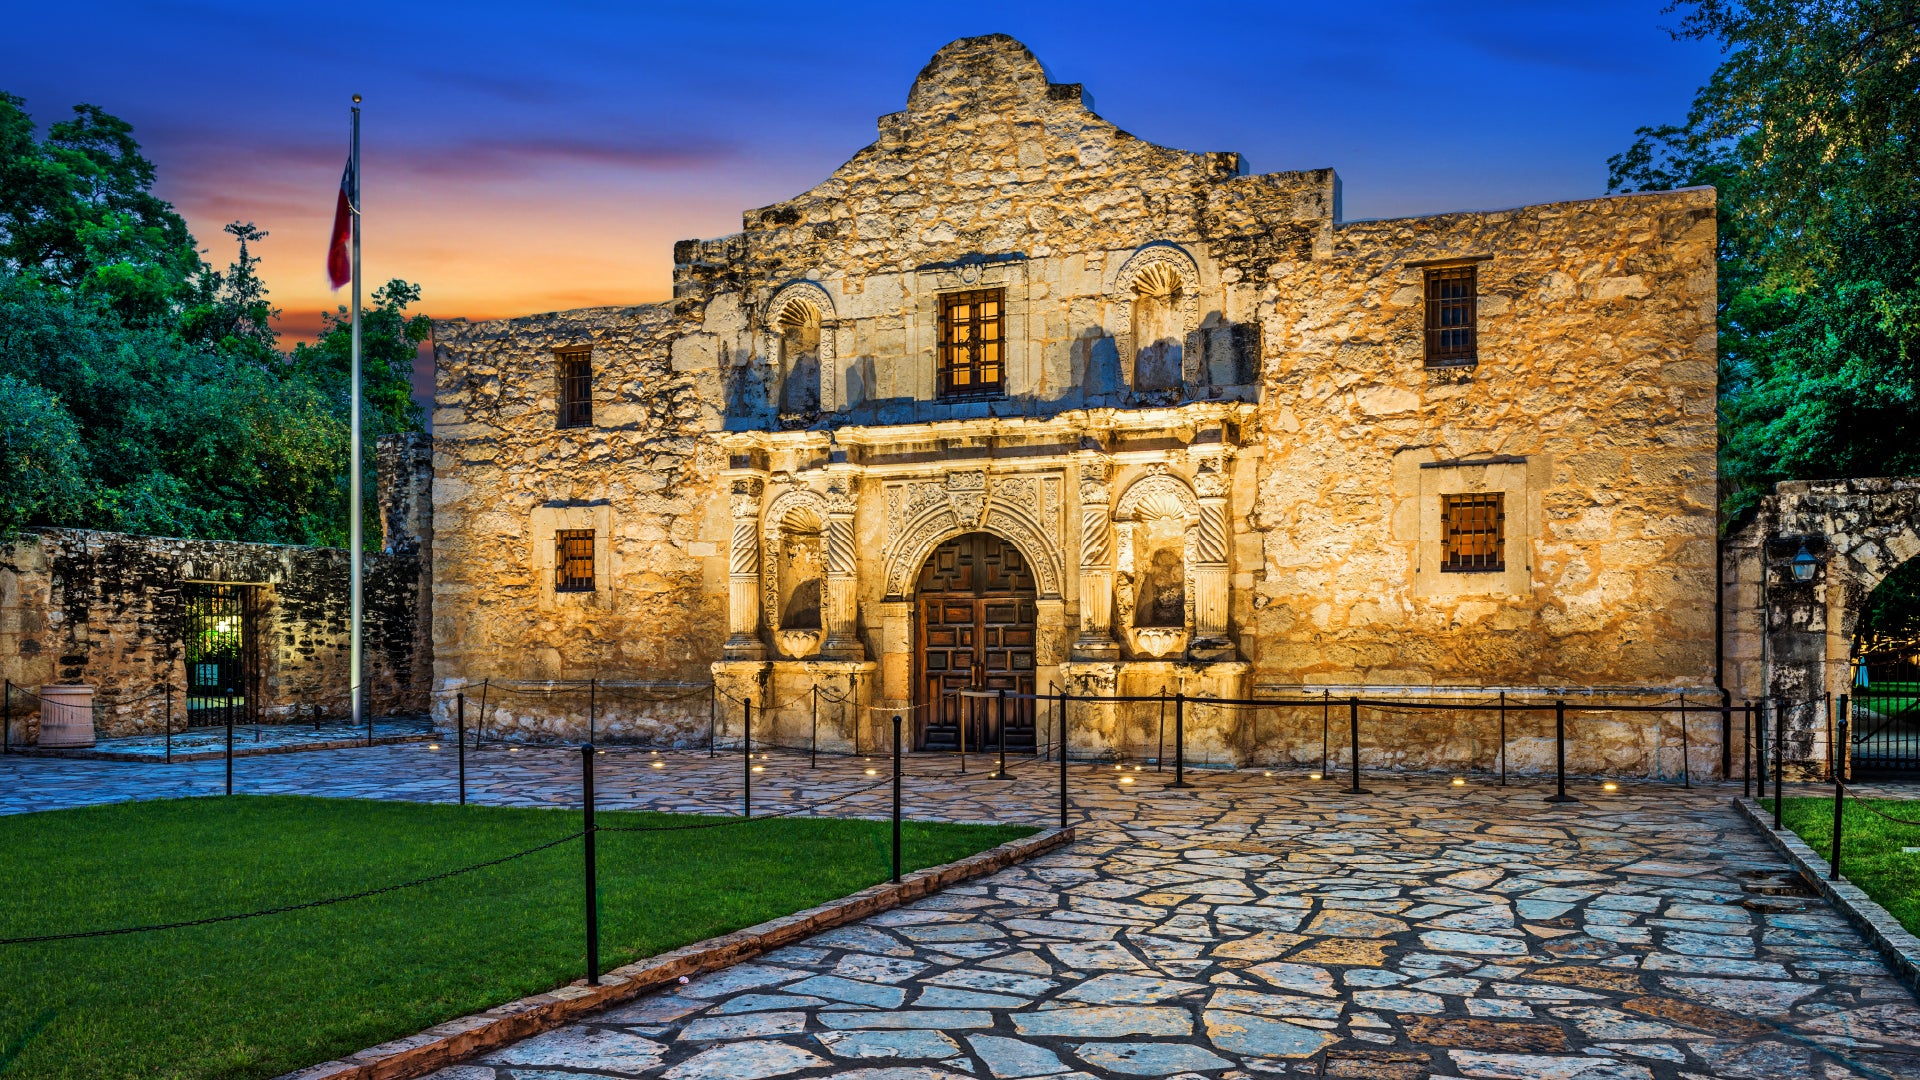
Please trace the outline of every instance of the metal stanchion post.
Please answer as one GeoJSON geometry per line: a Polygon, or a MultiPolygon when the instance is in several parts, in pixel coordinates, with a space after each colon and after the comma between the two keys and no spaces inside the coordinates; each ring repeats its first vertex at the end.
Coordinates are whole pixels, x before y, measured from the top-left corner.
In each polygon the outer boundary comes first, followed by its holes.
{"type": "Polygon", "coordinates": [[[1068,707],[1071,697],[1063,692],[1059,704],[1060,734],[1060,750],[1059,757],[1060,775],[1059,798],[1060,828],[1066,828],[1068,821],[1068,707]]]}
{"type": "Polygon", "coordinates": [[[1754,722],[1752,702],[1749,700],[1744,703],[1742,711],[1743,721],[1742,757],[1743,773],[1743,797],[1750,797],[1753,793],[1752,785],[1753,777],[1753,738],[1754,722]]]}
{"type": "Polygon", "coordinates": [[[743,817],[751,818],[751,785],[752,765],[751,742],[751,723],[752,703],[749,697],[743,704],[743,817]]]}
{"type": "Polygon", "coordinates": [[[365,693],[364,701],[367,724],[366,732],[367,746],[372,747],[374,740],[374,718],[372,706],[372,688],[370,683],[363,687],[365,693]]]}
{"type": "Polygon", "coordinates": [[[1349,793],[1354,794],[1364,793],[1360,786],[1359,747],[1359,734],[1358,730],[1359,706],[1357,697],[1349,697],[1350,713],[1350,769],[1351,781],[1349,793]]]}
{"type": "Polygon", "coordinates": [[[1831,769],[1834,793],[1833,826],[1829,880],[1839,880],[1841,875],[1842,841],[1844,790],[1844,753],[1842,748],[1847,745],[1849,721],[1848,696],[1844,694],[1839,697],[1839,713],[1835,728],[1837,736],[1834,746],[1834,763],[1831,769]]]}
{"type": "Polygon", "coordinates": [[[996,698],[996,723],[998,739],[998,771],[990,778],[1002,780],[1010,780],[1014,778],[1006,771],[1006,732],[1005,687],[997,688],[996,698]]]}
{"type": "Polygon", "coordinates": [[[1555,706],[1556,738],[1556,759],[1557,783],[1556,794],[1548,797],[1546,801],[1557,803],[1564,803],[1577,801],[1566,793],[1565,741],[1565,702],[1557,699],[1555,706]]]}
{"type": "Polygon", "coordinates": [[[1682,760],[1683,788],[1690,789],[1690,747],[1687,720],[1687,708],[1685,695],[1683,691],[1680,695],[1680,717],[1682,741],[1682,760]]]}
{"type": "Polygon", "coordinates": [[[4,712],[0,714],[5,718],[0,723],[0,754],[10,754],[11,736],[11,680],[5,680],[4,687],[4,712]]]}
{"type": "Polygon", "coordinates": [[[587,979],[588,985],[600,985],[599,957],[597,877],[596,873],[594,767],[595,749],[590,741],[581,747],[582,759],[585,918],[587,979]]]}
{"type": "Polygon", "coordinates": [[[1783,802],[1783,772],[1786,719],[1781,710],[1775,709],[1773,732],[1775,749],[1773,767],[1774,809],[1774,829],[1779,830],[1782,826],[1783,802]]]}
{"type": "Polygon", "coordinates": [[[1505,691],[1499,691],[1499,731],[1500,749],[1499,754],[1500,786],[1506,786],[1507,780],[1507,713],[1505,691]]]}
{"type": "Polygon", "coordinates": [[[1330,691],[1323,690],[1323,743],[1321,776],[1324,777],[1327,773],[1329,761],[1330,745],[1330,691]]]}
{"type": "Polygon", "coordinates": [[[810,743],[810,768],[817,768],[817,736],[819,695],[818,686],[812,688],[812,713],[810,743]]]}
{"type": "Polygon", "coordinates": [[[594,743],[596,733],[597,711],[597,677],[590,677],[589,683],[588,744],[594,743]]]}
{"type": "Polygon", "coordinates": [[[714,757],[716,750],[717,722],[717,699],[719,695],[716,684],[710,688],[709,758],[714,757]]]}
{"type": "Polygon", "coordinates": [[[234,722],[233,717],[232,689],[227,687],[224,712],[225,726],[225,794],[230,796],[233,792],[234,722]]]}
{"type": "Polygon", "coordinates": [[[1722,735],[1721,742],[1721,779],[1731,780],[1731,757],[1732,709],[1730,693],[1723,689],[1721,704],[1722,735]]]}
{"type": "Polygon", "coordinates": [[[963,775],[966,771],[966,739],[970,707],[968,703],[971,699],[967,698],[963,693],[957,692],[954,701],[958,715],[957,728],[959,771],[963,775]]]}
{"type": "Polygon", "coordinates": [[[902,756],[901,751],[902,717],[896,712],[893,717],[893,733],[892,756],[893,760],[892,791],[892,880],[897,883],[901,876],[901,848],[902,756]]]}
{"type": "Polygon", "coordinates": [[[466,757],[464,716],[465,708],[464,692],[457,694],[457,733],[458,773],[458,800],[460,805],[466,805],[466,757]]]}
{"type": "Polygon", "coordinates": [[[1174,700],[1175,710],[1175,779],[1170,786],[1174,788],[1187,788],[1193,786],[1184,781],[1184,707],[1186,699],[1183,689],[1176,693],[1174,700]]]}
{"type": "Polygon", "coordinates": [[[165,753],[167,762],[171,763],[171,685],[170,680],[165,686],[166,709],[165,714],[165,753]]]}

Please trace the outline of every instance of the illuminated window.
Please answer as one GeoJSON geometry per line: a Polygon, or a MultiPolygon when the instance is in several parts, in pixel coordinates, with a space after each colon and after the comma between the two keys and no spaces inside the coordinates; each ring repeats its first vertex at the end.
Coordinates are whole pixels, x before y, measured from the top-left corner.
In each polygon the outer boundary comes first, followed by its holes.
{"type": "Polygon", "coordinates": [[[556,533],[556,591],[565,592],[591,591],[595,588],[594,569],[594,530],[561,530],[556,533]]]}
{"type": "Polygon", "coordinates": [[[939,393],[946,397],[987,396],[1001,394],[1004,384],[1004,340],[1003,333],[1004,289],[992,289],[946,294],[939,297],[939,393]]]}
{"type": "Polygon", "coordinates": [[[1442,571],[1504,571],[1504,495],[1500,493],[1442,495],[1443,541],[1442,571]]]}
{"type": "Polygon", "coordinates": [[[1476,303],[1477,293],[1476,267],[1469,265],[1429,269],[1425,273],[1425,360],[1429,366],[1466,365],[1477,361],[1476,303]]]}
{"type": "Polygon", "coordinates": [[[557,354],[560,391],[559,402],[559,428],[592,427],[592,393],[591,350],[583,348],[560,350],[557,354]]]}

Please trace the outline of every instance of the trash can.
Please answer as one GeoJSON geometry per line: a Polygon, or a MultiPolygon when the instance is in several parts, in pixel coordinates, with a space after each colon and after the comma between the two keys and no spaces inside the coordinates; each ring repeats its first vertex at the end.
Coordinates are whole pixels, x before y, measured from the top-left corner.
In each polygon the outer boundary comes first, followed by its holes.
{"type": "Polygon", "coordinates": [[[39,693],[41,722],[38,745],[45,748],[86,748],[95,745],[92,706],[95,687],[90,685],[44,685],[39,693]]]}

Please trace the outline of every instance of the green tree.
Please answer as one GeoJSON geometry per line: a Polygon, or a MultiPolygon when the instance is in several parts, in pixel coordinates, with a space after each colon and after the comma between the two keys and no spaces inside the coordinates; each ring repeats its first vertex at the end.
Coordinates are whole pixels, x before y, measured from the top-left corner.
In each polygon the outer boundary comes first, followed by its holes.
{"type": "Polygon", "coordinates": [[[1725,509],[1738,516],[1779,479],[1920,473],[1920,210],[1920,4],[1910,0],[1681,0],[1667,10],[1685,12],[1675,36],[1721,42],[1726,58],[1695,98],[1684,124],[1642,129],[1635,144],[1609,161],[1614,190],[1657,190],[1707,182],[1720,190],[1721,472],[1732,488],[1725,509]]]}
{"type": "MultiPolygon", "coordinates": [[[[369,410],[368,429],[381,435],[422,430],[422,411],[412,397],[411,381],[415,357],[432,330],[429,317],[407,312],[420,299],[420,287],[395,278],[373,291],[371,305],[362,310],[362,396],[369,410]]],[[[352,327],[349,310],[342,305],[334,314],[323,314],[323,332],[313,345],[300,344],[293,352],[294,365],[311,377],[345,386],[350,378],[352,327]]]]}

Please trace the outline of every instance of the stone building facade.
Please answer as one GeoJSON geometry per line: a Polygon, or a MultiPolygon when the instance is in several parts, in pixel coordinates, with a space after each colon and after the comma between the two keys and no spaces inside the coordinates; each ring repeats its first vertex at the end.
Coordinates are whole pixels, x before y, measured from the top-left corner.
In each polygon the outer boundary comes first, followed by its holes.
{"type": "MultiPolygon", "coordinates": [[[[152,537],[69,529],[30,529],[0,544],[0,675],[15,686],[10,719],[16,746],[37,740],[38,707],[31,693],[50,683],[95,686],[95,730],[103,738],[180,731],[189,723],[189,699],[204,710],[216,707],[205,691],[234,689],[239,721],[302,722],[348,716],[349,553],[342,549],[152,537]],[[217,632],[233,664],[217,672],[194,671],[192,636],[217,632]]],[[[378,490],[384,528],[384,552],[367,557],[365,574],[366,686],[376,715],[426,713],[433,664],[427,625],[430,611],[431,453],[426,435],[382,438],[378,490]]]]}
{"type": "MultiPolygon", "coordinates": [[[[677,244],[671,302],[436,326],[434,643],[437,681],[539,688],[587,678],[667,696],[713,679],[723,726],[755,704],[755,738],[883,746],[892,715],[904,715],[915,747],[999,735],[959,717],[958,687],[1209,697],[1472,687],[1658,698],[1714,682],[1715,194],[1703,189],[1394,220],[1346,221],[1332,170],[1252,174],[1236,153],[1191,153],[1142,142],[1099,116],[1080,85],[1057,84],[1018,41],[994,36],[959,40],[937,53],[872,143],[810,191],[746,214],[739,234],[677,244]]],[[[1287,716],[1201,706],[1186,715],[1191,756],[1217,763],[1304,758],[1287,716]]],[[[1380,736],[1369,756],[1412,764],[1485,763],[1486,741],[1463,713],[1380,736]]],[[[1086,705],[1071,720],[1075,754],[1136,754],[1153,742],[1157,708],[1086,705]]],[[[1596,767],[1660,773],[1664,740],[1630,719],[1590,726],[1581,750],[1596,767]]],[[[628,718],[667,738],[705,737],[709,704],[634,704],[628,718]]],[[[1009,737],[1022,746],[1056,738],[1058,709],[1010,706],[1009,737]]],[[[576,730],[578,704],[547,702],[505,720],[528,731],[576,730]]]]}

